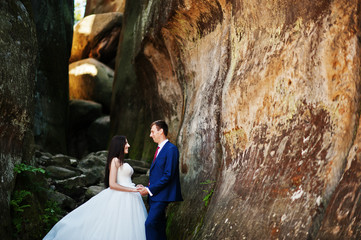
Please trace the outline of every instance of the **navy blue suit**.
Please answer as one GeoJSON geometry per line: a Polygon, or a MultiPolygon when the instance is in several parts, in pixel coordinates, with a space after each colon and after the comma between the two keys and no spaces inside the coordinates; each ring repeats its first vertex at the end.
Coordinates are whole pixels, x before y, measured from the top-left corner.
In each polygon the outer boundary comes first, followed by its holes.
{"type": "Polygon", "coordinates": [[[179,152],[176,146],[168,141],[161,150],[150,168],[149,183],[148,187],[153,196],[148,196],[149,206],[150,207],[148,216],[145,224],[147,240],[161,240],[166,239],[165,231],[166,225],[165,211],[169,202],[182,201],[182,197],[181,192],[179,176],[179,152]]]}

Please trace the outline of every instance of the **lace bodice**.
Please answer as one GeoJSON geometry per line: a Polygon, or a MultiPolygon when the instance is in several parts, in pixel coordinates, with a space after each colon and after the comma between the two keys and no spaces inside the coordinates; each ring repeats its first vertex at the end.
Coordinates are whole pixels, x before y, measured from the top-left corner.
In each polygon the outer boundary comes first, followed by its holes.
{"type": "Polygon", "coordinates": [[[132,167],[127,163],[124,163],[123,165],[118,168],[117,177],[117,183],[120,185],[128,187],[134,187],[135,185],[131,180],[131,176],[133,175],[134,171],[132,167]]]}

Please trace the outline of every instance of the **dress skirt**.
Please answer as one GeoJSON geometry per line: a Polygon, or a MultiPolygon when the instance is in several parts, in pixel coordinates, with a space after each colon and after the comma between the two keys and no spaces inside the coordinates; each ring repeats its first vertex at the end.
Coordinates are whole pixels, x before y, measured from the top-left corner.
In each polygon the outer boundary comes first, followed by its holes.
{"type": "Polygon", "coordinates": [[[57,240],[145,240],[145,221],[147,216],[147,212],[141,196],[138,192],[125,192],[114,190],[107,188],[62,218],[50,231],[44,238],[44,240],[56,239],[57,240]]]}

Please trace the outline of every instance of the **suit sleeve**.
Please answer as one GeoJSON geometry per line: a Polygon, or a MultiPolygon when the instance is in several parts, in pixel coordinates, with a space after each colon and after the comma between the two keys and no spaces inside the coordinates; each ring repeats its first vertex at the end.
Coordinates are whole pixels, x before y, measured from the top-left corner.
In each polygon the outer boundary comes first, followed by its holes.
{"type": "Polygon", "coordinates": [[[170,181],[174,178],[178,165],[179,154],[178,149],[174,146],[167,151],[166,157],[166,161],[163,173],[161,178],[157,181],[153,183],[149,187],[149,189],[152,193],[154,195],[158,194],[161,190],[165,188],[170,181]]]}

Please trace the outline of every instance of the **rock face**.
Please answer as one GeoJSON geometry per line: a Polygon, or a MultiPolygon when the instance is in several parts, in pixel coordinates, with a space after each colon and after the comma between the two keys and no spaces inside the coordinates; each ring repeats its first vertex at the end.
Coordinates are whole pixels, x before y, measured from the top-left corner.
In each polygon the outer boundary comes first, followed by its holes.
{"type": "Polygon", "coordinates": [[[145,4],[130,0],[125,11],[122,41],[118,53],[111,114],[111,132],[126,134],[131,145],[139,150],[131,158],[151,159],[154,145],[149,141],[149,123],[161,117],[170,123],[170,140],[179,145],[181,156],[182,188],[185,201],[170,207],[167,230],[170,239],[316,239],[361,239],[360,212],[360,132],[359,128],[360,96],[360,27],[359,0],[321,1],[204,1],[189,0],[185,1],[149,1],[145,4]]]}
{"type": "Polygon", "coordinates": [[[0,239],[12,239],[10,225],[10,211],[9,204],[10,196],[14,183],[14,165],[24,161],[29,161],[32,150],[31,145],[33,141],[32,127],[33,121],[33,96],[35,77],[35,64],[37,47],[35,27],[34,23],[31,17],[30,1],[5,0],[0,3],[0,67],[1,74],[0,78],[0,170],[1,174],[0,191],[0,239]]]}
{"type": "Polygon", "coordinates": [[[322,225],[316,239],[359,239],[361,235],[361,208],[360,201],[361,193],[360,189],[361,157],[360,153],[361,141],[360,120],[359,122],[358,131],[352,147],[348,155],[347,160],[346,167],[342,177],[328,205],[322,225]]]}
{"type": "Polygon", "coordinates": [[[67,112],[69,95],[68,92],[68,63],[71,49],[73,30],[74,1],[70,0],[63,1],[35,0],[31,0],[33,15],[36,25],[36,32],[39,44],[38,59],[38,65],[36,71],[36,78],[35,95],[36,101],[35,108],[34,131],[35,139],[37,144],[42,147],[44,151],[48,151],[54,153],[66,153],[66,136],[67,112]]]}

